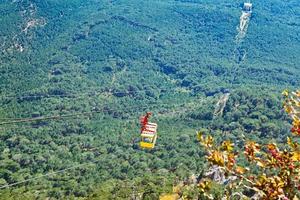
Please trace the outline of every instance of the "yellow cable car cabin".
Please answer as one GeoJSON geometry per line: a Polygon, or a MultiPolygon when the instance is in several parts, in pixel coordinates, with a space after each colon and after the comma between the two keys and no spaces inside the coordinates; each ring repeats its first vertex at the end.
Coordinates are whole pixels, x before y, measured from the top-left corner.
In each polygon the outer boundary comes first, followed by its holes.
{"type": "Polygon", "coordinates": [[[141,138],[140,147],[143,148],[153,149],[155,147],[157,136],[157,124],[153,123],[148,123],[145,128],[145,130],[143,130],[141,134],[141,138]]]}
{"type": "Polygon", "coordinates": [[[142,134],[141,136],[142,138],[140,143],[140,147],[143,148],[153,149],[155,147],[156,139],[157,139],[157,135],[146,134],[142,134]]]}
{"type": "Polygon", "coordinates": [[[140,147],[142,148],[153,149],[155,146],[156,141],[157,137],[157,125],[156,123],[152,123],[148,121],[150,117],[152,114],[151,112],[147,112],[145,116],[143,116],[140,118],[141,128],[141,138],[140,147]]]}

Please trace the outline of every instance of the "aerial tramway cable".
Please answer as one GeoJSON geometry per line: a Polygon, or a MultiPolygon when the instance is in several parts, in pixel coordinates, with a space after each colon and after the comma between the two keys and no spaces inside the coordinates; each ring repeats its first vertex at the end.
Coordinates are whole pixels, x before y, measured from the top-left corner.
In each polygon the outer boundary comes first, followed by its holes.
{"type": "MultiPolygon", "coordinates": [[[[25,180],[9,184],[0,186],[0,189],[3,189],[29,182],[53,175],[54,175],[66,172],[66,171],[78,168],[91,164],[95,164],[100,161],[93,161],[95,162],[84,163],[80,164],[70,167],[52,172],[51,172],[41,175],[31,178],[25,179],[25,180]]],[[[94,112],[87,112],[78,114],[66,115],[56,116],[42,117],[37,119],[35,118],[31,118],[33,119],[27,118],[21,119],[18,121],[11,121],[5,124],[20,123],[27,122],[31,122],[37,120],[56,119],[60,119],[60,118],[76,116],[82,115],[86,115],[94,113],[99,113],[103,111],[96,111],[94,112]]],[[[147,108],[150,106],[145,106],[142,108],[147,108]]],[[[171,105],[169,104],[159,104],[162,105],[171,105]]],[[[185,103],[182,104],[185,105],[185,103]]]]}
{"type": "MultiPolygon", "coordinates": [[[[92,162],[79,164],[74,166],[51,172],[41,175],[31,178],[25,179],[25,180],[13,183],[0,186],[0,189],[3,189],[29,182],[53,175],[54,175],[66,172],[67,171],[85,166],[91,164],[95,164],[100,161],[94,161],[92,162]]],[[[36,118],[27,118],[21,119],[18,121],[11,121],[4,124],[9,124],[27,122],[31,122],[37,120],[57,119],[68,117],[83,115],[86,115],[94,113],[99,113],[103,111],[95,111],[93,112],[87,112],[76,114],[67,115],[55,116],[44,117],[36,118]]],[[[5,123],[1,123],[0,125],[2,125],[5,123]]],[[[169,105],[168,103],[167,105],[169,105]]],[[[146,109],[146,106],[145,107],[146,109]]]]}
{"type": "MultiPolygon", "coordinates": [[[[59,119],[66,118],[70,117],[77,116],[87,115],[95,113],[100,113],[104,111],[102,110],[100,111],[95,111],[79,113],[75,114],[63,115],[59,115],[43,117],[31,118],[20,118],[16,120],[5,122],[0,123],[0,125],[5,125],[18,123],[31,122],[35,121],[44,120],[59,119]]],[[[3,189],[8,188],[14,186],[32,181],[45,177],[61,173],[63,173],[66,171],[84,166],[90,164],[99,162],[97,161],[93,161],[95,162],[84,163],[70,167],[60,170],[48,173],[38,176],[21,181],[9,184],[0,186],[0,189],[3,189]]],[[[143,108],[149,108],[149,104],[148,106],[139,107],[140,109],[143,108]]],[[[169,104],[159,104],[160,106],[163,105],[171,105],[169,104]]],[[[185,102],[181,105],[186,105],[186,102],[185,102]]]]}
{"type": "MultiPolygon", "coordinates": [[[[13,183],[0,186],[0,189],[4,189],[8,188],[25,183],[27,183],[36,180],[53,175],[60,174],[70,170],[78,168],[91,164],[95,164],[100,161],[96,160],[98,161],[94,161],[87,163],[83,163],[73,166],[69,167],[59,170],[52,172],[47,173],[45,174],[30,178],[26,179],[25,180],[13,183]]],[[[46,117],[48,118],[47,119],[50,119],[50,117],[46,117]]],[[[46,119],[46,118],[42,118],[45,119],[46,119]]],[[[70,116],[69,114],[68,116],[70,116]]],[[[61,117],[63,117],[62,115],[61,117]]]]}
{"type": "MultiPolygon", "coordinates": [[[[63,115],[58,115],[41,117],[31,118],[5,118],[5,120],[9,120],[10,121],[5,121],[0,123],[0,125],[18,124],[19,123],[31,122],[45,120],[53,120],[51,119],[58,120],[64,118],[68,118],[72,117],[88,115],[96,113],[102,113],[106,111],[104,110],[94,110],[96,111],[85,112],[73,114],[63,115]]],[[[0,189],[3,189],[17,185],[29,182],[35,180],[52,175],[58,174],[60,173],[64,173],[65,171],[81,167],[86,165],[89,164],[98,162],[99,161],[94,161],[96,162],[85,163],[70,167],[60,170],[35,177],[31,178],[18,182],[1,186],[0,185],[0,189]]],[[[144,108],[149,108],[149,103],[147,106],[139,107],[138,106],[139,109],[144,108]]],[[[165,104],[159,104],[160,106],[165,105],[171,106],[170,105],[169,103],[165,104]]],[[[186,105],[187,102],[185,102],[181,105],[186,105]]],[[[132,108],[137,108],[136,106],[132,106],[132,108]]]]}
{"type": "MultiPolygon", "coordinates": [[[[12,124],[24,123],[29,122],[39,121],[48,120],[57,120],[65,118],[70,118],[80,116],[90,115],[96,113],[104,113],[108,111],[112,112],[116,112],[119,110],[107,110],[106,106],[107,107],[112,106],[110,105],[103,105],[103,107],[101,108],[94,108],[96,109],[88,112],[82,112],[70,114],[62,115],[43,116],[39,117],[27,118],[2,118],[6,121],[0,122],[0,126],[12,124]]],[[[130,108],[135,110],[138,109],[146,109],[150,107],[149,105],[155,105],[158,103],[154,102],[153,103],[149,103],[145,106],[139,106],[133,105],[135,106],[129,106],[125,108],[128,109],[130,108]]],[[[169,106],[173,104],[168,103],[164,103],[166,104],[159,104],[159,106],[169,106]]],[[[183,102],[179,105],[185,105],[189,102],[183,102]]]]}
{"type": "MultiPolygon", "coordinates": [[[[157,88],[153,89],[147,89],[135,90],[119,92],[100,90],[102,91],[94,91],[78,94],[56,94],[58,95],[52,94],[53,95],[47,94],[34,95],[26,94],[28,95],[23,95],[17,96],[19,95],[8,95],[0,96],[0,100],[15,99],[37,98],[45,98],[58,97],[62,97],[79,98],[87,96],[97,96],[103,94],[109,94],[113,95],[120,94],[133,94],[142,92],[153,91],[156,89],[161,90],[175,91],[177,89],[160,88],[157,88]]],[[[152,85],[145,85],[142,87],[150,87],[154,85],[152,85]]],[[[27,91],[28,93],[33,91],[27,91]]]]}
{"type": "Polygon", "coordinates": [[[8,188],[13,186],[18,185],[29,182],[45,177],[61,173],[64,173],[66,171],[77,168],[90,164],[94,164],[99,161],[94,161],[96,162],[84,163],[70,167],[60,170],[44,174],[44,175],[37,176],[32,178],[26,179],[22,181],[17,182],[10,184],[0,186],[0,189],[3,189],[8,188]]]}
{"type": "Polygon", "coordinates": [[[84,112],[75,114],[61,115],[48,116],[44,117],[28,118],[21,118],[17,120],[10,121],[4,122],[0,122],[0,126],[3,125],[12,124],[28,122],[38,121],[56,119],[66,118],[79,116],[92,114],[95,113],[99,113],[104,111],[91,111],[89,112],[84,112]]]}

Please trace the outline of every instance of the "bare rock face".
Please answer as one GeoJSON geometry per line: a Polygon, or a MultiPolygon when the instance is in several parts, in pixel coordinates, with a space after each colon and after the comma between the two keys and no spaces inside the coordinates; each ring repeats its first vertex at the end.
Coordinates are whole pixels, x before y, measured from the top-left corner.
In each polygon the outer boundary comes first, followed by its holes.
{"type": "Polygon", "coordinates": [[[196,185],[197,183],[197,176],[194,174],[190,176],[188,180],[188,183],[191,184],[196,185]]]}
{"type": "Polygon", "coordinates": [[[210,167],[207,172],[204,173],[204,177],[202,178],[209,178],[215,182],[219,183],[220,184],[224,184],[226,181],[225,173],[223,169],[220,167],[215,165],[211,167],[210,167]]]}
{"type": "MultiPolygon", "coordinates": [[[[210,179],[213,181],[219,184],[226,185],[236,180],[238,178],[235,176],[231,176],[227,177],[225,176],[225,172],[223,168],[219,166],[213,165],[215,166],[211,166],[206,172],[204,172],[202,176],[197,179],[200,180],[206,178],[210,179]]],[[[236,192],[231,195],[231,198],[240,199],[245,199],[245,198],[253,200],[258,200],[263,198],[262,194],[258,192],[254,189],[248,187],[244,187],[246,188],[241,192],[236,192]]],[[[228,199],[227,198],[227,197],[222,198],[222,200],[228,199]]]]}
{"type": "Polygon", "coordinates": [[[204,178],[208,178],[215,182],[219,184],[223,184],[225,185],[231,182],[236,180],[238,178],[235,176],[231,176],[227,177],[225,176],[225,172],[223,168],[219,166],[215,165],[212,165],[208,170],[198,177],[198,181],[204,178]]]}

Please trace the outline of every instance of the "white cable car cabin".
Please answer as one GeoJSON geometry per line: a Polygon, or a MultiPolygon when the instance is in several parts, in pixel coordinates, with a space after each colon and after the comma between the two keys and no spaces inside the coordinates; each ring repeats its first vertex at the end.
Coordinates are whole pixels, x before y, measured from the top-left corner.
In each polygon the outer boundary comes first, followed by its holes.
{"type": "Polygon", "coordinates": [[[251,14],[252,12],[252,3],[244,3],[243,8],[243,12],[251,14]]]}
{"type": "Polygon", "coordinates": [[[142,148],[153,149],[155,147],[157,136],[157,124],[155,123],[150,123],[150,122],[146,124],[144,130],[142,130],[141,134],[141,138],[140,147],[142,148]]]}

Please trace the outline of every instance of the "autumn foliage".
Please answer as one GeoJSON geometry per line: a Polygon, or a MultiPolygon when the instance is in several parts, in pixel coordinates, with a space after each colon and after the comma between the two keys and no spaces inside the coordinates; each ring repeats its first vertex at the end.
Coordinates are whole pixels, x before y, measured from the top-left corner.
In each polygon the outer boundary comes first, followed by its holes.
{"type": "MultiPolygon", "coordinates": [[[[228,140],[224,141],[220,144],[217,144],[211,135],[205,135],[200,132],[197,135],[198,140],[205,148],[207,152],[207,159],[212,166],[217,166],[223,170],[225,176],[229,180],[225,185],[225,190],[224,199],[230,199],[233,194],[237,194],[241,199],[245,199],[249,198],[245,191],[252,191],[252,195],[255,195],[257,199],[271,200],[280,199],[284,200],[293,199],[297,199],[300,189],[300,148],[299,144],[300,128],[300,91],[292,92],[284,91],[284,109],[293,121],[291,130],[292,136],[287,138],[286,145],[281,145],[273,143],[265,144],[260,144],[254,141],[245,141],[243,153],[238,153],[237,148],[233,142],[228,140]],[[240,163],[241,160],[245,162],[240,163]]],[[[201,180],[198,186],[201,193],[209,199],[215,198],[211,193],[212,180],[206,178],[201,180]]]]}

